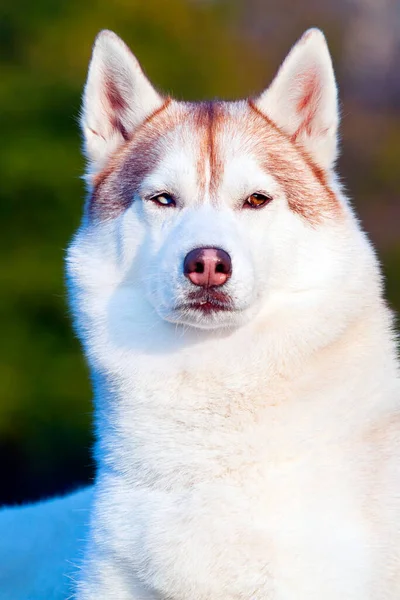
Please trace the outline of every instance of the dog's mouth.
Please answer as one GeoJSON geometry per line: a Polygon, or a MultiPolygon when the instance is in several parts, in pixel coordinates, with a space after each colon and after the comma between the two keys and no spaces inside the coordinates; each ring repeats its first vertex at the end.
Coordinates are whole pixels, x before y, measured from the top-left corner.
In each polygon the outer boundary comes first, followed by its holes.
{"type": "Polygon", "coordinates": [[[219,312],[229,312],[233,310],[233,305],[232,301],[228,295],[220,291],[210,288],[205,290],[201,290],[189,293],[185,302],[179,304],[176,308],[177,310],[182,311],[194,310],[206,315],[219,312]]]}

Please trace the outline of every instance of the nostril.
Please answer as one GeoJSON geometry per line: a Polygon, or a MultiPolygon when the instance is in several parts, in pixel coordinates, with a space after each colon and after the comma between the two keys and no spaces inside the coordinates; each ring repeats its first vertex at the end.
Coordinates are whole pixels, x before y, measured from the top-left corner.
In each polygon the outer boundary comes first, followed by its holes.
{"type": "Polygon", "coordinates": [[[195,265],[194,271],[197,273],[204,273],[204,263],[202,262],[196,262],[195,265]]]}
{"type": "Polygon", "coordinates": [[[226,267],[222,263],[218,263],[216,266],[215,271],[218,273],[226,273],[227,271],[226,267]]]}

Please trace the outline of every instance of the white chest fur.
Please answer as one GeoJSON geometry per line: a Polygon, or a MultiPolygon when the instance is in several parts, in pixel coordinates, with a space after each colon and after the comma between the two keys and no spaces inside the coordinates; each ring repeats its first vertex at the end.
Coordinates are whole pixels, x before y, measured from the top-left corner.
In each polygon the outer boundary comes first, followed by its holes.
{"type": "Polygon", "coordinates": [[[279,600],[298,598],[354,599],[368,598],[366,591],[370,586],[369,533],[360,492],[351,480],[354,475],[346,463],[346,457],[327,455],[274,466],[249,465],[247,475],[238,480],[237,474],[212,481],[195,483],[190,489],[162,489],[137,486],[133,490],[127,482],[110,475],[104,477],[104,485],[113,492],[106,497],[102,523],[108,523],[105,535],[120,561],[131,565],[132,573],[139,574],[163,598],[229,599],[279,600]]]}
{"type": "Polygon", "coordinates": [[[362,443],[363,424],[359,424],[359,410],[342,401],[357,374],[353,360],[345,380],[336,373],[319,382],[313,379],[313,363],[289,381],[283,376],[270,377],[267,367],[263,372],[256,363],[251,369],[245,357],[239,370],[230,361],[228,351],[226,361],[205,362],[193,370],[181,367],[166,368],[161,359],[136,358],[134,386],[130,375],[125,382],[114,385],[105,418],[99,419],[102,435],[95,530],[100,548],[115,557],[116,564],[124,564],[133,578],[139,577],[156,593],[155,598],[231,600],[309,600],[366,599],[371,588],[371,529],[366,506],[370,478],[364,474],[367,450],[362,443]]]}

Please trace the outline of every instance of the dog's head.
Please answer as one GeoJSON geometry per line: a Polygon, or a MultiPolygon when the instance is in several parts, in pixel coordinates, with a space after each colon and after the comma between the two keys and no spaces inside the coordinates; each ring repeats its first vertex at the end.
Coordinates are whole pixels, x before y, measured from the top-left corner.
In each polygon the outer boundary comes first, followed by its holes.
{"type": "Polygon", "coordinates": [[[310,29],[293,48],[269,88],[259,96],[245,101],[189,103],[162,97],[149,82],[128,47],[114,34],[104,30],[96,40],[84,95],[82,125],[88,168],[87,178],[89,193],[84,223],[70,253],[71,275],[96,293],[121,298],[113,307],[124,322],[145,305],[156,320],[205,329],[241,326],[256,316],[262,307],[279,302],[295,309],[311,300],[315,310],[334,301],[350,283],[357,290],[357,264],[354,240],[358,229],[348,207],[338,191],[333,172],[337,151],[338,101],[332,65],[323,33],[310,29]]]}

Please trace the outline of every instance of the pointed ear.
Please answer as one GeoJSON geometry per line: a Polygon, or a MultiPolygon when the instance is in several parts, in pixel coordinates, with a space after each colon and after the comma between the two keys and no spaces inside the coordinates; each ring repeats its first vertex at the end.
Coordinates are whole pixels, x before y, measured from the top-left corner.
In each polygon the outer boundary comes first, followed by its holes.
{"type": "Polygon", "coordinates": [[[337,132],[339,120],[337,90],[331,59],[324,35],[319,29],[309,29],[293,48],[283,63],[271,85],[255,102],[260,111],[273,121],[294,140],[301,144],[311,156],[316,164],[325,169],[333,168],[337,154],[337,132]]]}
{"type": "Polygon", "coordinates": [[[89,162],[88,169],[90,174],[94,174],[103,167],[108,157],[125,141],[129,138],[134,129],[144,121],[148,116],[162,105],[163,101],[145,76],[137,60],[122,40],[113,32],[105,30],[100,32],[95,41],[86,84],[84,91],[81,118],[81,126],[84,138],[84,149],[89,162]]]}

